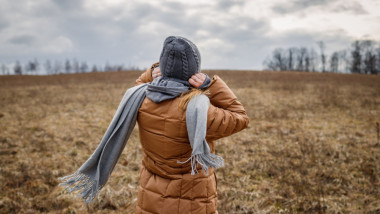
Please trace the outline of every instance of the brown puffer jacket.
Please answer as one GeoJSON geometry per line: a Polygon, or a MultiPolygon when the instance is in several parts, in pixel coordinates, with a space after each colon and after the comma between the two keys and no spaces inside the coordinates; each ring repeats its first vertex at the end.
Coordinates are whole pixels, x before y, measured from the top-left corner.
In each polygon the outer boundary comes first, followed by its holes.
{"type": "MultiPolygon", "coordinates": [[[[160,103],[154,103],[149,98],[145,98],[140,108],[137,120],[139,129],[139,134],[143,152],[143,158],[140,173],[140,183],[138,193],[138,199],[136,209],[136,213],[168,213],[173,214],[186,213],[202,214],[217,213],[217,179],[213,168],[209,168],[209,176],[206,175],[199,165],[198,170],[201,174],[191,175],[191,166],[189,162],[182,164],[177,163],[177,160],[184,161],[190,157],[192,150],[188,138],[186,126],[186,112],[178,107],[181,96],[173,99],[164,101],[160,103]]],[[[209,87],[210,95],[210,106],[208,110],[207,127],[207,132],[206,139],[209,144],[212,153],[215,153],[215,140],[228,136],[240,131],[248,126],[249,120],[243,107],[234,94],[221,78],[215,74],[209,87]]],[[[136,85],[152,81],[152,67],[147,69],[136,81],[136,85]]]]}

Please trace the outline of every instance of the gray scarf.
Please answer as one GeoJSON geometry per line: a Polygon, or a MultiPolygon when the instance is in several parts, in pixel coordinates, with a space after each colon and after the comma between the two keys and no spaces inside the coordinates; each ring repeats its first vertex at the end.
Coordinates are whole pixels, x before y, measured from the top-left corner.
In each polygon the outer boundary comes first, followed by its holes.
{"type": "MultiPolygon", "coordinates": [[[[123,97],[111,122],[100,143],[94,152],[86,162],[73,174],[63,177],[58,178],[61,182],[58,186],[66,186],[66,190],[70,193],[77,190],[82,190],[77,194],[87,203],[91,203],[108,180],[125,146],[136,123],[138,111],[145,97],[146,96],[154,102],[159,102],[177,97],[182,93],[189,90],[189,83],[179,81],[176,79],[158,77],[152,82],[133,87],[127,90],[123,97]]],[[[206,95],[200,95],[192,98],[189,102],[186,111],[186,122],[189,140],[192,148],[192,156],[186,161],[182,162],[176,161],[179,163],[186,163],[191,159],[192,175],[195,174],[197,163],[201,165],[208,176],[208,167],[218,168],[224,166],[224,159],[211,153],[208,143],[205,139],[207,124],[207,113],[210,101],[206,95]]],[[[206,82],[199,88],[204,88],[208,87],[211,81],[207,75],[206,82]]]]}

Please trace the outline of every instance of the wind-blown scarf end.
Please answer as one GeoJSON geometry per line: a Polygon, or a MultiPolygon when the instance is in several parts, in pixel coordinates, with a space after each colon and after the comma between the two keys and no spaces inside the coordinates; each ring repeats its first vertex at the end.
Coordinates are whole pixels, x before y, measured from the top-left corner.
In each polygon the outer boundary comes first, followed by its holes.
{"type": "Polygon", "coordinates": [[[78,171],[68,176],[58,178],[62,183],[59,184],[59,186],[66,186],[64,190],[62,191],[68,191],[68,193],[70,193],[77,190],[81,190],[78,194],[77,196],[83,199],[86,204],[88,204],[92,202],[95,197],[97,201],[96,196],[102,188],[104,186],[98,186],[98,182],[85,174],[82,173],[78,171]]]}

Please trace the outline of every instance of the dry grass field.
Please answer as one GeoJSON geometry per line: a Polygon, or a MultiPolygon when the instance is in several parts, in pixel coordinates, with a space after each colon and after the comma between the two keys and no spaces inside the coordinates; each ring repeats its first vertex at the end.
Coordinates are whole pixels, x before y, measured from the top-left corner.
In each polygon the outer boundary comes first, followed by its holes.
{"type": "MultiPolygon", "coordinates": [[[[250,126],[243,131],[224,139],[218,140],[216,150],[225,160],[226,167],[217,170],[219,202],[218,209],[220,213],[380,213],[380,151],[379,132],[380,114],[380,76],[317,73],[232,71],[204,71],[211,76],[217,74],[230,86],[245,107],[250,119],[250,126]]],[[[137,127],[133,133],[109,181],[99,195],[99,201],[88,206],[71,194],[62,193],[63,187],[57,186],[59,177],[73,173],[95,150],[111,120],[126,89],[132,86],[141,71],[131,72],[118,72],[58,75],[52,76],[0,76],[0,213],[133,213],[136,205],[139,166],[142,161],[137,127]]]]}

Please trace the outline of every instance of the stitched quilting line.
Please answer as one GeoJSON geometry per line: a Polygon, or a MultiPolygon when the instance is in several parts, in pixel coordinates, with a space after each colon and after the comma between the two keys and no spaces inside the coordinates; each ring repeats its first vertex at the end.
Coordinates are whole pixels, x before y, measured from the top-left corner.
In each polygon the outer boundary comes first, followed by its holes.
{"type": "Polygon", "coordinates": [[[183,177],[183,173],[182,175],[181,179],[180,192],[179,196],[180,195],[179,197],[178,208],[177,214],[178,213],[179,214],[180,212],[179,208],[180,210],[180,198],[182,198],[182,189],[183,177]]]}
{"type": "Polygon", "coordinates": [[[193,201],[194,193],[194,179],[192,179],[191,193],[191,197],[190,198],[192,199],[190,205],[190,213],[192,213],[193,212],[192,207],[194,200],[193,201]]]}
{"type": "MultiPolygon", "coordinates": [[[[145,211],[146,212],[152,214],[156,214],[158,213],[154,213],[149,211],[145,209],[140,207],[141,211],[145,211]]],[[[141,212],[141,213],[142,213],[143,212],[141,212]]]]}
{"type": "MultiPolygon", "coordinates": [[[[216,197],[214,194],[209,200],[209,198],[201,197],[194,197],[193,199],[189,198],[180,198],[177,196],[169,196],[163,197],[164,199],[169,198],[175,199],[177,198],[181,200],[193,201],[197,201],[197,200],[202,202],[207,201],[205,202],[209,202],[211,198],[212,199],[216,197]]],[[[161,194],[151,190],[147,189],[146,190],[145,188],[146,192],[150,192],[154,194],[161,195],[161,194]]]]}
{"type": "MultiPolygon", "coordinates": [[[[165,198],[163,200],[165,200],[166,195],[167,197],[167,191],[170,184],[173,180],[170,180],[167,184],[167,186],[166,186],[164,195],[161,195],[161,198],[165,198]]],[[[162,213],[164,206],[162,206],[161,209],[161,213],[162,213]]]]}
{"type": "MultiPolygon", "coordinates": [[[[207,193],[206,194],[208,200],[209,197],[209,179],[207,179],[207,184],[206,189],[207,193]]],[[[207,207],[208,207],[206,204],[206,214],[208,213],[207,211],[207,207]]]]}
{"type": "MultiPolygon", "coordinates": [[[[142,187],[141,200],[141,210],[143,207],[144,200],[145,188],[146,184],[145,182],[143,189],[142,187]]],[[[149,179],[148,180],[149,182],[149,179]]]]}

